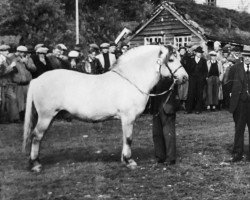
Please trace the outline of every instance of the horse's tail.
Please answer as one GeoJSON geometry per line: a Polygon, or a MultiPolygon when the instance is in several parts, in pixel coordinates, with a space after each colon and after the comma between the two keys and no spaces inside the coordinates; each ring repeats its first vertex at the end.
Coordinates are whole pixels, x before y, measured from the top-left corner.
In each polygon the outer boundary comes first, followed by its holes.
{"type": "Polygon", "coordinates": [[[26,152],[26,148],[27,146],[30,142],[31,135],[32,129],[34,125],[34,121],[35,107],[33,101],[33,93],[32,82],[34,81],[31,81],[29,86],[26,103],[25,119],[24,124],[23,142],[22,151],[24,153],[26,152]]]}

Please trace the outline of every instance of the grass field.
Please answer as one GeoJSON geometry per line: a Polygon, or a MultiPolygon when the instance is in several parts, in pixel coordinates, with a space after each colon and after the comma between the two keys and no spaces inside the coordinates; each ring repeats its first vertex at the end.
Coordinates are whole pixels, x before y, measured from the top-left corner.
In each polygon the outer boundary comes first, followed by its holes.
{"type": "MultiPolygon", "coordinates": [[[[178,158],[176,166],[167,167],[163,165],[155,165],[152,137],[152,117],[148,115],[143,115],[136,121],[133,138],[132,153],[139,166],[136,170],[130,170],[121,164],[120,159],[122,140],[120,121],[109,121],[95,124],[76,121],[70,122],[56,121],[48,132],[42,144],[41,154],[40,158],[44,168],[40,174],[32,173],[27,170],[28,156],[21,153],[22,129],[22,124],[0,124],[0,200],[8,200],[51,200],[108,199],[136,199],[197,200],[246,200],[250,199],[250,162],[245,161],[229,165],[222,162],[230,158],[230,152],[232,148],[234,132],[234,126],[231,114],[225,111],[186,115],[182,113],[177,113],[177,138],[178,158]]],[[[248,130],[245,138],[246,152],[248,152],[248,130]]]]}

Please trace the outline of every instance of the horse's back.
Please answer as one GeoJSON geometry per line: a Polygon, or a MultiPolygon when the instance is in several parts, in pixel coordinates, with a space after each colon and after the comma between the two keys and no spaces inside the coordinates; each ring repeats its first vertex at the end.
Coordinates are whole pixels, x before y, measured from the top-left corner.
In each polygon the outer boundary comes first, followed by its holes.
{"type": "Polygon", "coordinates": [[[80,73],[78,72],[60,69],[60,70],[49,71],[32,81],[32,89],[36,103],[41,109],[54,110],[58,110],[63,109],[75,114],[82,118],[87,118],[86,115],[95,120],[103,119],[103,117],[115,116],[123,109],[131,107],[130,102],[135,103],[129,99],[130,97],[136,99],[130,89],[125,87],[129,84],[114,73],[110,72],[99,75],[92,75],[80,73]]]}

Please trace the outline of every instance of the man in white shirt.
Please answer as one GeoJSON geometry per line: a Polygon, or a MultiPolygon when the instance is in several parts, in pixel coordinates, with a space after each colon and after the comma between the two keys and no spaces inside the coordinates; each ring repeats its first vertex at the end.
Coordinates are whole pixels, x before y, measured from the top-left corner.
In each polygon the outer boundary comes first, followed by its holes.
{"type": "Polygon", "coordinates": [[[104,73],[110,70],[111,69],[113,64],[115,63],[116,59],[115,55],[110,53],[109,54],[109,49],[110,45],[108,43],[104,43],[100,45],[101,51],[101,53],[95,57],[100,61],[100,62],[102,66],[104,73]]]}

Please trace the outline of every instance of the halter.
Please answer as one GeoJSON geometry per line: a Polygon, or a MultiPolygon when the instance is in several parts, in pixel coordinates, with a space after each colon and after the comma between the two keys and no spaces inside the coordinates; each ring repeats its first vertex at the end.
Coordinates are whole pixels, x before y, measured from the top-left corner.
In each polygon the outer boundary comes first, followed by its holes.
{"type": "MultiPolygon", "coordinates": [[[[179,66],[173,73],[172,71],[168,65],[167,63],[166,66],[168,69],[171,75],[171,79],[173,79],[173,82],[169,89],[161,93],[157,94],[153,94],[147,93],[143,91],[135,84],[126,77],[124,76],[120,73],[114,70],[111,70],[111,72],[113,72],[120,76],[121,77],[126,80],[141,92],[141,93],[150,97],[160,96],[165,94],[173,90],[175,84],[177,79],[176,78],[175,73],[181,68],[183,67],[181,66],[179,66]]],[[[158,65],[159,63],[159,69],[158,73],[160,74],[160,78],[162,78],[161,71],[162,65],[163,65],[160,59],[158,59],[157,62],[158,65]]],[[[169,100],[169,98],[171,94],[170,94],[168,98],[169,100]]]]}

